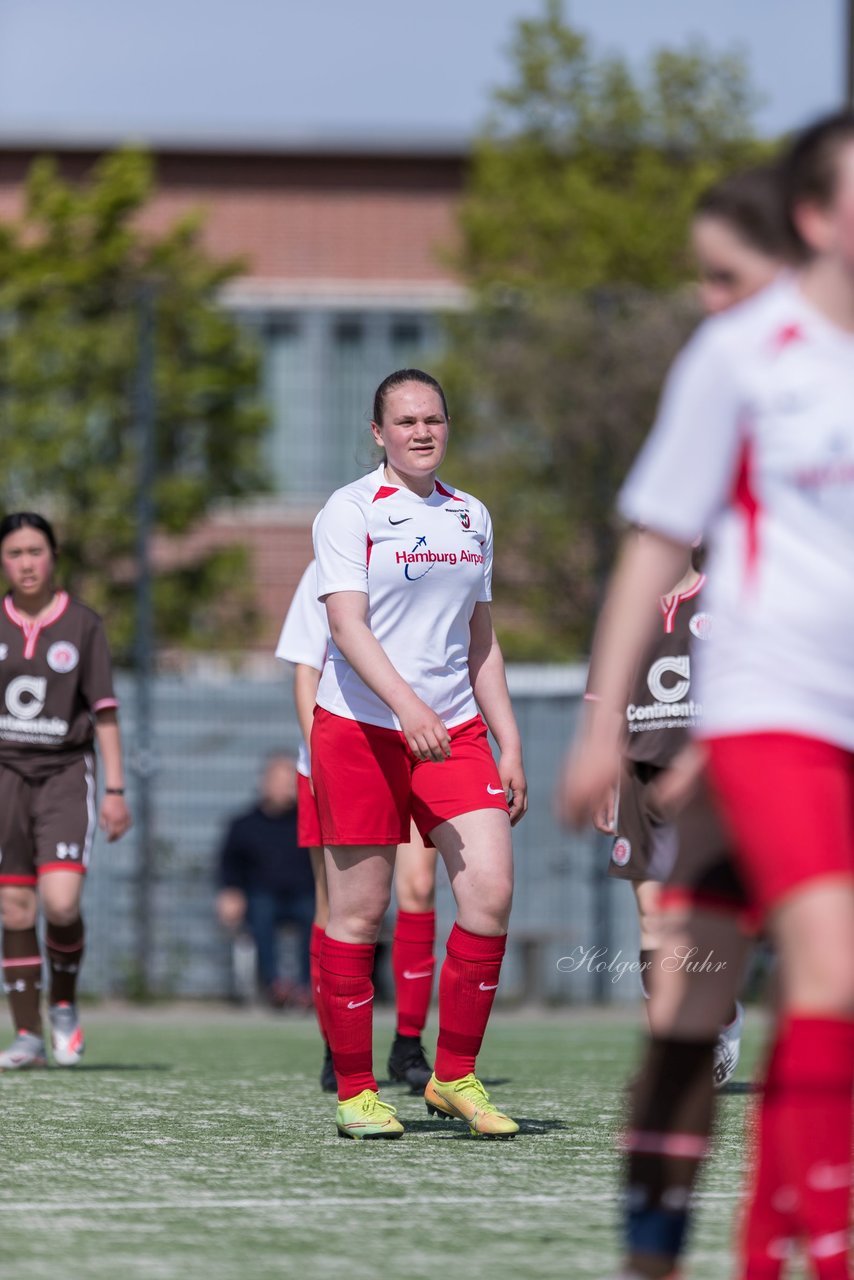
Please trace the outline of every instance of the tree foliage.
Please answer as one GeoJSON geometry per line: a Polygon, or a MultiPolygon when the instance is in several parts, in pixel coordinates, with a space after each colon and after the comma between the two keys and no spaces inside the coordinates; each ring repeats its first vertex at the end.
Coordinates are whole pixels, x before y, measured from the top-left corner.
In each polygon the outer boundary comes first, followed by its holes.
{"type": "Polygon", "coordinates": [[[461,245],[455,263],[471,292],[471,308],[449,321],[449,354],[444,371],[452,397],[454,473],[491,506],[497,529],[497,614],[509,654],[520,657],[569,656],[589,642],[597,592],[614,548],[613,496],[650,422],[665,367],[697,318],[684,284],[691,274],[686,242],[692,210],[700,191],[722,175],[759,157],[750,122],[755,99],[739,55],[712,53],[700,45],[656,54],[640,74],[618,59],[596,57],[585,37],[568,23],[560,0],[548,0],[540,17],[518,23],[511,82],[497,91],[491,118],[475,150],[470,182],[460,215],[461,245]]]}
{"type": "MultiPolygon", "coordinates": [[[[0,490],[4,509],[41,509],[56,519],[63,550],[62,577],[103,613],[119,657],[128,656],[133,632],[135,506],[139,469],[138,443],[134,430],[134,388],[139,346],[140,299],[143,288],[151,288],[155,321],[155,516],[159,530],[175,535],[185,532],[218,501],[264,488],[257,452],[266,419],[256,397],[258,362],[252,343],[217,301],[221,287],[241,269],[239,261],[214,262],[202,246],[200,216],[186,217],[158,234],[145,231],[143,215],[154,185],[153,163],[143,153],[127,150],[104,157],[82,184],[63,180],[53,159],[38,159],[30,169],[21,218],[0,226],[0,490]]],[[[233,549],[208,554],[174,572],[164,567],[154,588],[158,639],[171,644],[217,645],[224,599],[241,602],[229,612],[235,619],[247,616],[245,565],[233,549]]]]}

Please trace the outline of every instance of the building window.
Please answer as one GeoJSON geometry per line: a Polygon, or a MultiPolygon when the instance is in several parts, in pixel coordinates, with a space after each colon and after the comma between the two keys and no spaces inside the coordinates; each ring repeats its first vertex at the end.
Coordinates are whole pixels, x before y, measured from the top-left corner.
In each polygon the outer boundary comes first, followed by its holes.
{"type": "Polygon", "coordinates": [[[320,505],[332,490],[358,477],[376,464],[369,427],[374,389],[393,370],[412,365],[429,367],[441,349],[439,317],[429,312],[397,313],[379,310],[308,308],[243,315],[260,337],[263,356],[263,385],[271,419],[265,459],[275,493],[301,505],[320,505]]]}

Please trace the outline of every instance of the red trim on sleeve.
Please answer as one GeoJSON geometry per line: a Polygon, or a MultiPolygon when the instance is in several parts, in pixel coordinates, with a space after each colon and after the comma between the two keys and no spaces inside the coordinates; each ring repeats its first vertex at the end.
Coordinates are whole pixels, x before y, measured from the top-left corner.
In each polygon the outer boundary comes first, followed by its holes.
{"type": "Polygon", "coordinates": [[[373,541],[369,533],[366,536],[366,566],[369,566],[372,552],[373,541]]]}
{"type": "Polygon", "coordinates": [[[114,709],[120,706],[119,700],[113,697],[100,700],[93,705],[91,709],[93,713],[106,709],[114,709]]]}
{"type": "Polygon", "coordinates": [[[41,865],[37,868],[38,875],[40,876],[46,873],[57,871],[67,871],[82,875],[86,873],[87,868],[79,863],[70,863],[60,861],[48,863],[41,865]]]}
{"type": "Polygon", "coordinates": [[[35,886],[37,883],[37,876],[32,876],[0,875],[0,885],[12,885],[35,886]]]}

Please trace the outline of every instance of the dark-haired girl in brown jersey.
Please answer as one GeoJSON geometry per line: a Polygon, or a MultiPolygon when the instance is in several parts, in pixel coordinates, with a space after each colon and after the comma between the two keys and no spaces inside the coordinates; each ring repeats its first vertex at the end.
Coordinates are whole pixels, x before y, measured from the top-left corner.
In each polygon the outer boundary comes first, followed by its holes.
{"type": "Polygon", "coordinates": [[[77,978],[84,947],[84,928],[80,913],[81,890],[97,822],[110,842],[122,836],[132,823],[124,797],[124,775],[109,652],[100,617],[55,585],[56,540],[49,522],[34,513],[15,513],[0,521],[0,563],[11,589],[0,604],[0,909],[4,987],[17,1033],[14,1043],[0,1055],[0,1070],[23,1069],[47,1064],[40,1009],[42,963],[35,926],[39,906],[45,916],[45,937],[50,976],[49,1013],[54,1061],[61,1066],[74,1066],[83,1054],[84,1042],[75,1004],[77,978]],[[96,738],[105,771],[105,795],[97,815],[94,752],[96,738]]]}

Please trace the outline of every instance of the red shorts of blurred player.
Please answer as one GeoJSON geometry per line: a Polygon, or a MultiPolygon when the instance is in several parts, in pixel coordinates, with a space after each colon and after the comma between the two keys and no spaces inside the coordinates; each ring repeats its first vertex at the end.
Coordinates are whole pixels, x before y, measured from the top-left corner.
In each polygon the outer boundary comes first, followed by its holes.
{"type": "Polygon", "coordinates": [[[750,901],[762,916],[793,892],[811,882],[830,877],[854,879],[854,753],[833,744],[788,733],[760,733],[708,739],[709,777],[722,819],[733,837],[738,869],[750,901]]]}
{"type": "Polygon", "coordinates": [[[320,825],[320,820],[316,798],[309,778],[298,772],[297,779],[297,836],[299,847],[308,849],[321,847],[323,843],[320,825]]]}
{"type": "Polygon", "coordinates": [[[428,845],[429,832],[440,824],[468,812],[486,809],[508,810],[506,798],[489,745],[486,727],[480,716],[450,729],[451,758],[440,762],[418,760],[409,749],[402,732],[344,718],[316,708],[311,738],[312,775],[325,845],[394,845],[410,841],[410,816],[428,845]]]}

